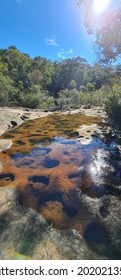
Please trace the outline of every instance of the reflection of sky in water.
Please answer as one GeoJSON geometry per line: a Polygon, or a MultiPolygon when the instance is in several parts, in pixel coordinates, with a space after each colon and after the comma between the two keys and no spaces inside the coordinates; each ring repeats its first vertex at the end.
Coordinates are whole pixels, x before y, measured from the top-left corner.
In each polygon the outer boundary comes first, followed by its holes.
{"type": "Polygon", "coordinates": [[[98,185],[104,184],[106,176],[107,176],[115,171],[115,169],[112,165],[111,162],[110,155],[114,153],[115,155],[116,144],[113,140],[109,145],[107,144],[103,144],[102,142],[102,147],[98,147],[98,149],[96,155],[93,155],[91,164],[89,166],[89,172],[94,183],[98,185]]]}
{"type": "Polygon", "coordinates": [[[100,138],[93,138],[88,142],[84,144],[82,139],[68,139],[63,137],[59,137],[55,136],[57,137],[50,138],[50,142],[47,142],[46,139],[41,141],[37,145],[32,151],[26,154],[21,153],[17,153],[12,157],[16,163],[19,168],[23,166],[24,168],[27,164],[28,167],[32,168],[34,161],[34,168],[39,166],[42,168],[52,168],[57,165],[59,165],[59,159],[61,162],[61,164],[71,164],[77,168],[77,170],[86,170],[87,174],[89,174],[90,178],[90,184],[93,183],[98,186],[105,184],[107,178],[112,171],[113,173],[115,169],[111,165],[110,157],[110,153],[115,152],[116,145],[114,141],[110,141],[108,144],[100,138]],[[24,160],[25,156],[27,158],[24,160]],[[31,158],[31,160],[28,159],[31,158]],[[45,145],[46,142],[46,147],[45,145]]]}
{"type": "Polygon", "coordinates": [[[91,192],[94,188],[94,191],[100,192],[99,186],[105,189],[105,184],[108,183],[108,179],[110,175],[116,170],[111,163],[110,157],[111,153],[115,153],[116,145],[114,141],[110,141],[107,145],[103,139],[93,137],[89,142],[85,144],[79,139],[69,139],[62,137],[56,137],[51,138],[49,143],[43,140],[38,143],[35,148],[28,153],[24,154],[19,152],[14,155],[11,155],[11,157],[14,161],[16,167],[20,169],[25,168],[33,169],[40,168],[40,172],[43,172],[43,170],[52,169],[57,167],[61,165],[62,169],[61,177],[63,180],[63,173],[64,169],[68,164],[70,167],[70,176],[68,172],[67,175],[68,180],[72,179],[73,181],[75,178],[75,189],[82,186],[84,192],[87,188],[91,188],[91,192]],[[76,171],[71,171],[73,166],[76,171]],[[83,188],[85,186],[85,190],[83,188]]]}
{"type": "Polygon", "coordinates": [[[113,171],[113,167],[111,167],[111,165],[109,161],[109,153],[107,152],[103,149],[104,150],[99,149],[97,152],[97,153],[89,167],[89,171],[91,175],[91,177],[94,183],[99,185],[104,183],[104,179],[109,172],[112,171],[113,171]]]}
{"type": "MultiPolygon", "coordinates": [[[[108,147],[108,149],[106,152],[107,145],[99,138],[92,139],[89,143],[85,144],[84,144],[79,140],[68,139],[61,137],[55,137],[52,142],[45,147],[44,145],[43,147],[43,142],[39,144],[29,153],[28,154],[18,153],[11,157],[17,162],[21,161],[25,157],[29,157],[35,160],[39,158],[42,162],[44,157],[45,161],[47,157],[53,152],[55,157],[60,155],[61,157],[62,162],[64,157],[64,156],[69,155],[67,156],[72,157],[72,160],[73,164],[74,166],[75,164],[79,171],[83,168],[87,168],[87,170],[91,176],[92,180],[96,183],[103,183],[103,175],[106,170],[110,168],[109,157],[110,144],[108,147]]],[[[111,148],[114,147],[114,143],[113,145],[111,148]]]]}
{"type": "MultiPolygon", "coordinates": [[[[85,202],[86,197],[100,199],[106,195],[112,195],[117,197],[121,196],[121,192],[112,182],[112,174],[115,174],[116,165],[114,164],[115,160],[116,144],[110,137],[105,137],[100,138],[96,135],[89,139],[82,138],[78,135],[74,136],[71,135],[71,130],[66,129],[65,134],[49,135],[44,134],[42,129],[42,134],[38,135],[36,131],[40,132],[34,123],[35,132],[30,131],[30,135],[24,128],[17,137],[13,143],[14,149],[10,148],[4,155],[3,160],[6,165],[7,175],[3,174],[1,178],[0,177],[2,186],[5,186],[7,182],[18,188],[18,202],[23,205],[33,209],[41,213],[48,223],[53,225],[55,228],[60,229],[74,228],[82,234],[85,232],[85,237],[88,242],[90,242],[91,231],[94,237],[93,230],[99,235],[99,244],[103,233],[104,235],[104,244],[106,239],[105,231],[95,223],[90,224],[93,220],[92,214],[85,202]],[[26,134],[26,138],[23,138],[24,129],[26,134]],[[69,135],[66,135],[68,131],[69,135]]],[[[118,173],[118,179],[114,176],[116,183],[120,181],[120,173],[118,173]]],[[[104,215],[109,212],[103,211],[104,215]]]]}
{"type": "Polygon", "coordinates": [[[37,157],[49,154],[52,150],[58,151],[59,148],[66,151],[67,150],[69,149],[69,154],[73,153],[74,151],[84,155],[85,153],[85,157],[89,157],[93,152],[99,148],[104,146],[103,142],[99,139],[94,139],[92,140],[88,143],[84,144],[79,140],[74,140],[68,139],[61,137],[55,137],[52,142],[53,143],[49,144],[45,147],[41,141],[40,142],[31,152],[26,154],[20,153],[16,153],[16,155],[11,155],[12,158],[16,161],[16,160],[24,158],[25,156],[34,157],[36,158],[37,157]]]}

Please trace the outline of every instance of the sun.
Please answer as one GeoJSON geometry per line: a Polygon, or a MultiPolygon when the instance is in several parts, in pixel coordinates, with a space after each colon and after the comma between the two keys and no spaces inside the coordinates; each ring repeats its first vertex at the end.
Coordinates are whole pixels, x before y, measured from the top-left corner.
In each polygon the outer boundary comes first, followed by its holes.
{"type": "Polygon", "coordinates": [[[107,8],[110,1],[111,0],[94,0],[93,4],[93,8],[94,12],[99,13],[100,13],[104,12],[107,8]]]}

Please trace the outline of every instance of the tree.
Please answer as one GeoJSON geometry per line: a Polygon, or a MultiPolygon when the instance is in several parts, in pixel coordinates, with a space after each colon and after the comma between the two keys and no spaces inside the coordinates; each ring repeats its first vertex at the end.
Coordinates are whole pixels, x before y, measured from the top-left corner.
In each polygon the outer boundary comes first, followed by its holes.
{"type": "Polygon", "coordinates": [[[38,56],[39,57],[35,57],[32,63],[33,68],[36,69],[40,70],[42,79],[41,80],[42,85],[44,89],[48,89],[52,82],[52,76],[54,71],[54,67],[50,60],[48,60],[45,58],[38,56]]]}
{"type": "Polygon", "coordinates": [[[97,51],[100,62],[102,62],[106,64],[115,60],[120,57],[121,57],[121,3],[120,1],[120,5],[117,10],[108,9],[107,12],[102,13],[98,18],[98,22],[97,24],[97,19],[95,15],[92,6],[93,8],[93,0],[78,0],[82,8],[83,5],[84,10],[85,26],[88,33],[88,34],[92,34],[96,35],[96,51],[97,51]]]}
{"type": "Polygon", "coordinates": [[[72,89],[76,88],[77,85],[76,84],[75,80],[71,80],[70,85],[71,90],[72,89]]]}
{"type": "Polygon", "coordinates": [[[26,84],[27,73],[29,72],[31,66],[31,62],[30,58],[26,55],[22,53],[14,46],[11,47],[9,47],[6,51],[5,49],[2,55],[2,61],[8,65],[8,74],[10,78],[14,80],[16,86],[19,83],[17,82],[22,81],[25,86],[26,84]]]}
{"type": "Polygon", "coordinates": [[[28,75],[29,80],[31,85],[34,84],[39,84],[41,81],[43,77],[39,69],[32,69],[34,70],[30,73],[28,75]]]}
{"type": "Polygon", "coordinates": [[[13,85],[13,81],[7,76],[4,76],[1,72],[0,74],[0,105],[4,106],[9,105],[16,104],[16,102],[18,91],[13,85]]]}
{"type": "MultiPolygon", "coordinates": [[[[82,8],[83,5],[84,10],[85,26],[88,34],[90,34],[95,35],[96,41],[95,49],[98,55],[99,61],[105,65],[107,65],[115,61],[119,58],[121,58],[121,0],[119,6],[117,10],[107,9],[107,11],[103,13],[97,18],[93,10],[93,0],[78,0],[82,8]]],[[[105,104],[105,108],[108,115],[112,120],[115,124],[117,124],[121,126],[121,87],[117,88],[113,86],[113,75],[111,74],[115,74],[115,69],[113,73],[110,70],[110,75],[108,75],[109,73],[107,68],[106,72],[108,73],[106,78],[109,82],[110,86],[110,92],[106,93],[107,97],[105,104]]],[[[118,75],[120,80],[120,66],[118,75]]],[[[98,77],[95,77],[98,82],[98,77]]]]}
{"type": "Polygon", "coordinates": [[[105,105],[106,109],[107,112],[109,117],[113,120],[113,122],[117,124],[121,127],[121,85],[116,85],[113,87],[113,91],[111,92],[110,93],[107,100],[105,105]]]}

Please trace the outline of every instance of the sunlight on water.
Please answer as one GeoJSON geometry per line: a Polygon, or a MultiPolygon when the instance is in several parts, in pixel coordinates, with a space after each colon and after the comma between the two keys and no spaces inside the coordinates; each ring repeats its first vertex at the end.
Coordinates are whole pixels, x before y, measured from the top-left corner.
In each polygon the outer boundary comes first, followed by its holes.
{"type": "Polygon", "coordinates": [[[99,184],[103,184],[105,183],[105,179],[106,175],[108,175],[110,171],[114,172],[114,169],[111,165],[109,161],[109,153],[107,152],[103,149],[101,151],[100,148],[97,152],[96,157],[95,155],[92,163],[91,163],[89,168],[93,182],[96,184],[101,185],[99,184]]]}

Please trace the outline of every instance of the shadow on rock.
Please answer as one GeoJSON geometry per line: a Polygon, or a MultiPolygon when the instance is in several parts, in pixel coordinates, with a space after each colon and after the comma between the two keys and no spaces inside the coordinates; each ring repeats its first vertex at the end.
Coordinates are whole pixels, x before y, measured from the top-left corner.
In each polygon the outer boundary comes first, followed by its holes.
{"type": "Polygon", "coordinates": [[[88,244],[91,249],[95,251],[95,252],[99,254],[104,255],[108,258],[111,259],[116,259],[113,253],[112,247],[109,240],[108,234],[106,230],[100,223],[96,222],[91,222],[87,227],[84,234],[84,237],[88,244]]]}

